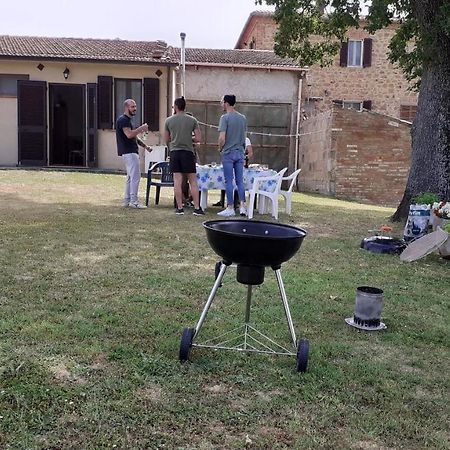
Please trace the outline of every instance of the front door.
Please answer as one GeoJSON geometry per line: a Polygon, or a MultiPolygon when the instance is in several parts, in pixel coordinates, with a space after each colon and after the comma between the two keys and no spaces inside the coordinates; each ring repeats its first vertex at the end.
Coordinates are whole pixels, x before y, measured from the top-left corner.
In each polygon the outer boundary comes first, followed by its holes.
{"type": "Polygon", "coordinates": [[[55,165],[85,167],[87,166],[86,144],[85,89],[85,85],[57,84],[49,84],[49,117],[50,121],[49,134],[49,165],[55,165]]]}

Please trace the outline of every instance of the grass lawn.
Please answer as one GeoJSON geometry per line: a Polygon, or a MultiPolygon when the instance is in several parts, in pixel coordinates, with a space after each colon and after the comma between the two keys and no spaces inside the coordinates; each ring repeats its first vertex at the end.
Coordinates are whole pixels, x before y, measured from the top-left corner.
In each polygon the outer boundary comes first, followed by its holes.
{"type": "MultiPolygon", "coordinates": [[[[297,336],[309,338],[311,349],[308,371],[302,375],[295,372],[295,357],[249,354],[193,348],[190,363],[179,365],[178,354],[183,327],[194,327],[213,284],[214,266],[218,259],[207,243],[201,217],[173,214],[171,189],[163,189],[161,203],[147,210],[133,210],[120,208],[124,176],[61,172],[2,170],[0,176],[0,449],[319,449],[450,449],[450,263],[433,254],[412,264],[402,264],[397,256],[375,254],[359,249],[360,240],[387,221],[394,210],[303,194],[293,196],[293,216],[280,215],[281,222],[303,227],[308,233],[299,252],[281,268],[297,336]],[[384,332],[363,332],[347,326],[343,318],[353,315],[357,285],[377,286],[384,290],[383,322],[389,327],[384,332]]],[[[235,268],[229,268],[201,332],[207,337],[225,332],[243,322],[247,287],[235,281],[235,268]]],[[[254,325],[288,345],[289,336],[274,275],[268,268],[264,285],[254,288],[254,325]]],[[[205,219],[215,219],[218,208],[210,208],[205,219]]],[[[219,193],[210,195],[210,203],[217,201],[219,193]]],[[[395,225],[396,234],[401,236],[402,226],[395,225]]]]}

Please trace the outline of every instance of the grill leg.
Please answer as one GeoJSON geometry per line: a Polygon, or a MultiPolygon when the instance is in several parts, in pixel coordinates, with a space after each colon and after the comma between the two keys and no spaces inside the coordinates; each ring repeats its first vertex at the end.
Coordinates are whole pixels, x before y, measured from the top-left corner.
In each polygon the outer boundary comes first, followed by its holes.
{"type": "Polygon", "coordinates": [[[197,336],[199,332],[206,317],[212,302],[221,283],[228,266],[224,263],[222,263],[222,266],[207,300],[197,324],[195,328],[195,333],[193,339],[197,336]]]}
{"type": "Polygon", "coordinates": [[[250,320],[251,301],[252,293],[252,285],[247,285],[247,299],[246,304],[245,319],[245,323],[244,344],[244,349],[247,349],[247,344],[248,328],[250,320]]]}
{"type": "Polygon", "coordinates": [[[275,272],[283,304],[288,325],[290,333],[292,338],[293,346],[296,347],[297,345],[297,341],[295,332],[290,311],[287,298],[285,291],[284,286],[281,275],[281,270],[276,268],[275,272]]]}

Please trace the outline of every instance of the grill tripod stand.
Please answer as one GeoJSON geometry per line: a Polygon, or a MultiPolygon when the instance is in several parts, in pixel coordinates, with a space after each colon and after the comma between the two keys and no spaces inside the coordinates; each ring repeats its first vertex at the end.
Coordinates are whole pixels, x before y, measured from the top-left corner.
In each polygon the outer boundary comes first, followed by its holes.
{"type": "MultiPolygon", "coordinates": [[[[216,264],[216,279],[195,328],[185,328],[182,335],[179,354],[179,358],[181,362],[187,361],[192,347],[208,348],[222,350],[228,350],[242,352],[296,356],[296,371],[305,372],[307,368],[309,349],[309,341],[305,339],[297,340],[288,302],[281,274],[281,267],[272,267],[275,273],[287,322],[292,344],[294,350],[290,350],[276,342],[250,325],[250,316],[253,284],[261,284],[264,276],[262,272],[262,279],[257,282],[247,284],[247,294],[245,314],[245,322],[241,326],[202,343],[195,343],[209,310],[224,277],[226,270],[232,263],[223,261],[216,264]]],[[[238,282],[239,280],[239,269],[243,268],[238,266],[238,282]]]]}

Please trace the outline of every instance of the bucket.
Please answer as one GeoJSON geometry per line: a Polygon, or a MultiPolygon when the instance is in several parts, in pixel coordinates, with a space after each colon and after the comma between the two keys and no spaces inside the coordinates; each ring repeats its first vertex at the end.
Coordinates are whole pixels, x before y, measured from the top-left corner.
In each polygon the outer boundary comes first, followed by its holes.
{"type": "Polygon", "coordinates": [[[385,324],[381,322],[381,314],[383,306],[383,290],[375,287],[362,286],[357,288],[354,313],[353,317],[346,319],[347,324],[360,329],[373,331],[384,329],[386,328],[385,324]]]}

